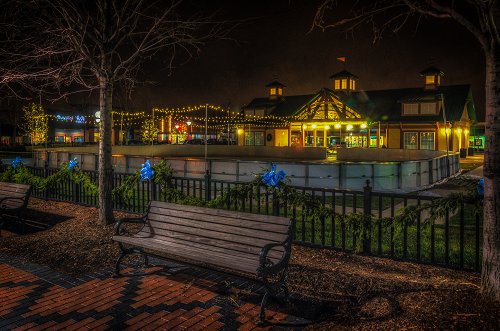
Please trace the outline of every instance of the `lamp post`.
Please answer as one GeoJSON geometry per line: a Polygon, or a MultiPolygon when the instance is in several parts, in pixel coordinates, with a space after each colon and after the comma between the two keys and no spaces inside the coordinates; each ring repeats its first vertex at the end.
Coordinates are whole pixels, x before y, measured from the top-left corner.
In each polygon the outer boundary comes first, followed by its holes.
{"type": "Polygon", "coordinates": [[[186,124],[188,125],[188,135],[191,135],[191,124],[192,124],[191,120],[187,120],[186,124]]]}

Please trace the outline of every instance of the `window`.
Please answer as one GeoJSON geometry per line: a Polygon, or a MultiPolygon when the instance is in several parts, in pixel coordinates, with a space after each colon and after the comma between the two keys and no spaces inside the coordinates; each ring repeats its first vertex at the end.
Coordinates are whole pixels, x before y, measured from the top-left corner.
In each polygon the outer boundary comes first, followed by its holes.
{"type": "Polygon", "coordinates": [[[342,79],[342,89],[347,89],[347,79],[342,79]]]}
{"type": "Polygon", "coordinates": [[[421,133],[420,134],[420,149],[425,150],[433,150],[435,149],[434,144],[434,133],[432,132],[423,132],[421,133]]]}
{"type": "Polygon", "coordinates": [[[256,112],[254,113],[255,117],[258,117],[263,118],[264,116],[264,109],[259,109],[254,111],[256,112]]]}
{"type": "Polygon", "coordinates": [[[245,119],[250,119],[254,118],[254,110],[246,110],[245,113],[245,119]]]}
{"type": "Polygon", "coordinates": [[[254,132],[246,132],[245,135],[245,145],[249,146],[253,146],[254,144],[254,132]]]}
{"type": "Polygon", "coordinates": [[[434,103],[422,103],[421,106],[420,110],[420,114],[436,114],[436,104],[434,103]]]}
{"type": "Polygon", "coordinates": [[[264,144],[264,132],[255,132],[255,145],[258,146],[263,146],[264,144]]]}
{"type": "Polygon", "coordinates": [[[437,83],[440,84],[440,77],[438,74],[437,79],[437,83]]]}
{"type": "Polygon", "coordinates": [[[271,96],[272,95],[276,95],[276,88],[271,88],[270,91],[271,96]]]}
{"type": "Polygon", "coordinates": [[[416,132],[405,132],[404,135],[404,149],[418,149],[418,143],[417,141],[418,137],[416,132]]]}
{"type": "Polygon", "coordinates": [[[350,89],[353,90],[355,89],[355,81],[351,79],[350,82],[350,89]]]}
{"type": "Polygon", "coordinates": [[[418,104],[404,104],[404,115],[414,114],[418,114],[418,104]]]}
{"type": "Polygon", "coordinates": [[[435,82],[434,77],[435,79],[434,75],[430,76],[428,76],[430,75],[426,76],[426,84],[434,84],[435,82]]]}
{"type": "Polygon", "coordinates": [[[282,88],[278,88],[278,94],[281,95],[282,95],[283,92],[281,91],[283,91],[282,88]]]}
{"type": "Polygon", "coordinates": [[[335,88],[336,90],[340,89],[340,80],[335,80],[335,88]]]}

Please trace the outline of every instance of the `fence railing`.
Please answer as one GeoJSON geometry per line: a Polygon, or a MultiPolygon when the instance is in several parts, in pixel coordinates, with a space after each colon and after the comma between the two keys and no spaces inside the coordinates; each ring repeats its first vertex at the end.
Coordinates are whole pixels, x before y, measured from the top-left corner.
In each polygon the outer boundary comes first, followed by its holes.
{"type": "MultiPolygon", "coordinates": [[[[454,216],[448,210],[446,216],[429,225],[425,225],[424,221],[428,216],[425,211],[420,213],[415,224],[404,225],[399,231],[393,227],[385,228],[380,224],[372,227],[370,236],[363,241],[361,250],[364,254],[418,263],[429,264],[464,270],[477,271],[481,270],[482,250],[482,216],[475,214],[472,209],[462,205],[454,216]]],[[[349,252],[355,251],[357,237],[353,232],[337,222],[335,218],[311,220],[308,216],[308,206],[291,206],[287,200],[278,205],[273,196],[264,192],[258,192],[253,196],[242,198],[238,201],[228,200],[227,209],[255,213],[296,218],[295,243],[312,247],[339,250],[349,252]]],[[[361,212],[377,219],[394,216],[398,210],[408,205],[418,205],[434,200],[435,197],[415,195],[374,192],[368,179],[363,190],[333,189],[293,186],[302,193],[319,197],[323,206],[335,209],[336,213],[343,215],[361,212]]],[[[185,194],[206,201],[214,199],[222,194],[226,190],[246,182],[215,180],[208,174],[201,178],[174,177],[172,181],[173,186],[185,194]]],[[[88,206],[98,206],[97,197],[90,195],[83,187],[71,181],[57,184],[44,191],[34,189],[32,196],[48,200],[63,201],[88,206]]],[[[137,195],[132,199],[118,199],[113,201],[114,210],[138,213],[144,212],[150,200],[166,200],[159,187],[149,182],[139,182],[137,186],[137,195]]],[[[56,168],[27,166],[30,173],[45,178],[61,169],[56,168]]],[[[121,186],[128,173],[113,173],[113,187],[121,186]]],[[[98,182],[98,172],[93,170],[83,170],[93,181],[98,182]]]]}

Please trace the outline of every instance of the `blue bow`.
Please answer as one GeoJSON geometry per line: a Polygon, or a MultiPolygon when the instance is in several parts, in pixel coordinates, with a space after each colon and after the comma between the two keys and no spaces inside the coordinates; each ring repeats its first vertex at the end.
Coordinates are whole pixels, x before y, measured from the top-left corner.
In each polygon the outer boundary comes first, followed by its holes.
{"type": "Polygon", "coordinates": [[[141,170],[141,178],[140,180],[141,182],[145,180],[151,180],[151,179],[154,174],[154,170],[152,170],[150,164],[149,160],[148,160],[141,166],[143,167],[141,170]]]}
{"type": "Polygon", "coordinates": [[[278,185],[279,183],[286,175],[284,170],[279,171],[281,172],[276,173],[276,165],[273,165],[272,168],[271,172],[267,172],[263,174],[262,179],[263,183],[268,186],[273,186],[277,189],[279,188],[278,185]]]}
{"type": "Polygon", "coordinates": [[[73,171],[74,168],[77,167],[77,162],[78,162],[76,157],[75,156],[74,160],[69,162],[68,172],[69,170],[69,172],[73,171]]]}
{"type": "Polygon", "coordinates": [[[12,167],[14,168],[18,166],[22,165],[22,161],[20,157],[17,157],[13,159],[12,163],[12,167]]]}
{"type": "Polygon", "coordinates": [[[482,179],[478,182],[478,186],[477,188],[479,195],[484,195],[484,179],[482,179]]]}

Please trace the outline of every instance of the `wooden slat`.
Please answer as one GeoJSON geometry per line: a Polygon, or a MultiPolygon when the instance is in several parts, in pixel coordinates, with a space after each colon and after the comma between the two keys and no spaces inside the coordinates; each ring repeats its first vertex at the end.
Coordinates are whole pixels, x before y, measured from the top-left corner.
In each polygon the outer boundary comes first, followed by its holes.
{"type": "Polygon", "coordinates": [[[240,219],[252,220],[274,224],[289,225],[290,220],[286,218],[275,216],[264,215],[241,212],[216,209],[194,206],[183,205],[172,203],[163,202],[157,201],[151,201],[151,206],[153,207],[164,208],[174,210],[193,212],[209,215],[229,217],[240,219]]]}
{"type": "MultiPolygon", "coordinates": [[[[253,255],[260,255],[263,246],[270,242],[262,242],[262,245],[255,245],[254,241],[247,240],[251,244],[247,244],[240,242],[228,241],[221,239],[208,238],[203,236],[198,236],[177,232],[170,231],[156,228],[157,229],[150,229],[155,232],[149,232],[150,228],[147,227],[143,230],[135,235],[139,237],[150,237],[155,239],[158,241],[165,241],[166,245],[171,242],[175,242],[180,244],[189,245],[202,248],[207,246],[211,246],[228,249],[253,255]]],[[[282,247],[278,247],[269,252],[268,256],[279,259],[282,255],[284,250],[282,247]]]]}
{"type": "Polygon", "coordinates": [[[4,182],[0,182],[0,189],[5,187],[6,188],[12,187],[13,188],[23,188],[27,190],[29,189],[30,185],[23,184],[11,183],[4,182]]]}
{"type": "MultiPolygon", "coordinates": [[[[18,198],[22,198],[26,197],[27,194],[25,193],[13,192],[9,192],[5,191],[7,192],[1,192],[0,194],[0,198],[13,197],[18,198]]],[[[1,187],[0,189],[1,191],[1,187]]]]}
{"type": "MultiPolygon", "coordinates": [[[[180,225],[167,223],[156,223],[155,221],[147,220],[148,224],[153,228],[153,233],[157,230],[163,230],[165,236],[168,236],[168,230],[172,233],[178,233],[186,235],[191,235],[196,237],[217,239],[238,244],[250,245],[255,247],[262,248],[265,244],[279,242],[278,240],[268,240],[248,237],[239,234],[223,233],[211,230],[199,229],[189,226],[180,225]]],[[[150,229],[146,229],[146,231],[151,231],[150,229]]]]}
{"type": "MultiPolygon", "coordinates": [[[[281,242],[286,238],[286,234],[273,233],[245,228],[241,228],[217,224],[204,222],[195,220],[184,219],[180,219],[175,217],[167,216],[156,214],[149,214],[148,219],[156,221],[160,223],[167,223],[189,227],[210,230],[216,231],[222,233],[228,233],[240,235],[247,237],[262,239],[266,239],[275,242],[281,242]]],[[[153,225],[154,228],[157,225],[153,225]]]]}
{"type": "MultiPolygon", "coordinates": [[[[227,255],[215,252],[207,252],[206,250],[197,248],[174,245],[170,245],[166,253],[207,263],[255,274],[256,270],[259,265],[258,258],[250,259],[227,255]],[[199,259],[202,255],[203,260],[199,259]]],[[[161,243],[157,243],[154,239],[149,238],[146,240],[138,238],[128,237],[121,237],[115,236],[114,240],[154,250],[165,252],[165,245],[161,243]]]]}
{"type": "Polygon", "coordinates": [[[197,220],[201,221],[245,228],[247,228],[269,232],[285,233],[288,229],[288,224],[286,225],[267,223],[251,220],[244,220],[232,217],[216,215],[204,214],[192,212],[151,207],[150,214],[157,214],[185,219],[197,220]]]}
{"type": "MultiPolygon", "coordinates": [[[[248,260],[252,261],[259,260],[259,254],[236,251],[231,249],[209,245],[198,244],[193,242],[178,242],[174,240],[168,240],[169,238],[159,236],[155,236],[154,238],[149,237],[147,233],[143,233],[132,236],[130,240],[140,242],[147,242],[151,241],[157,246],[156,250],[171,254],[172,246],[184,250],[195,250],[199,251],[197,259],[200,261],[205,261],[205,256],[211,256],[215,254],[221,254],[228,257],[235,257],[243,261],[248,260]]],[[[275,262],[279,261],[281,255],[278,257],[270,257],[271,261],[275,262]]]]}

